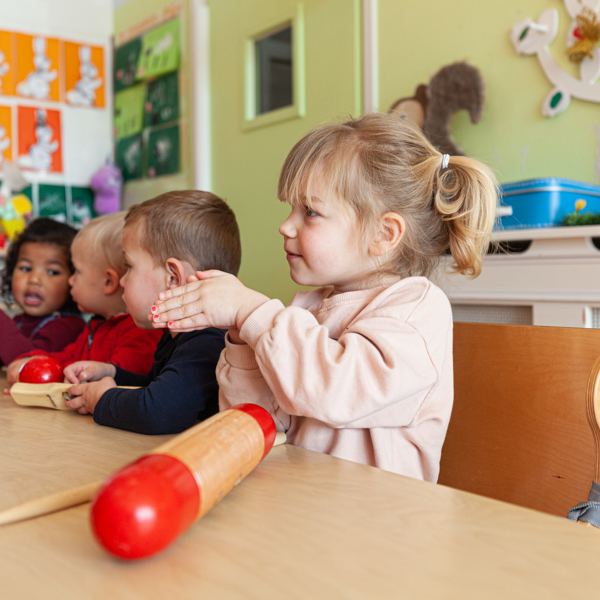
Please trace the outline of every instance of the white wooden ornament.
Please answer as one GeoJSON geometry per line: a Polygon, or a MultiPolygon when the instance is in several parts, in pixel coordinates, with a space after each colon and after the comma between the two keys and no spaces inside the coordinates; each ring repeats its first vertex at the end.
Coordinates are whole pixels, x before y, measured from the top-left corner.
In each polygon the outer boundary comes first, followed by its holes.
{"type": "MultiPolygon", "coordinates": [[[[567,109],[572,97],[593,102],[600,102],[600,85],[595,85],[600,73],[600,49],[595,49],[592,57],[586,57],[579,65],[580,75],[578,79],[563,69],[554,58],[549,48],[556,38],[559,22],[559,15],[557,9],[549,9],[542,12],[536,22],[529,18],[513,26],[511,32],[511,40],[517,53],[521,54],[536,55],[547,78],[555,86],[543,101],[542,112],[546,117],[553,117],[567,109]]],[[[566,43],[569,48],[576,40],[573,32],[577,26],[576,17],[586,8],[598,13],[600,6],[600,0],[564,0],[566,9],[572,20],[567,35],[566,43]]]]}

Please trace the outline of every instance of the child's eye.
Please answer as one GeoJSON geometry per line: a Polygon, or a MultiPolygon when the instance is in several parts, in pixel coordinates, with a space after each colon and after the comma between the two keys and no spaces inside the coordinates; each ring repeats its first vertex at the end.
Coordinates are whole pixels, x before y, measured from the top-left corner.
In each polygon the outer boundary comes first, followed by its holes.
{"type": "Polygon", "coordinates": [[[22,266],[18,267],[19,271],[24,272],[22,273],[27,273],[31,271],[31,267],[26,265],[20,265],[22,266]]]}
{"type": "Polygon", "coordinates": [[[318,216],[318,213],[308,207],[306,207],[306,213],[308,217],[314,217],[318,216]]]}
{"type": "Polygon", "coordinates": [[[131,269],[131,265],[127,263],[125,263],[125,267],[129,270],[131,269]]]}
{"type": "Polygon", "coordinates": [[[61,275],[61,272],[57,270],[51,269],[49,270],[48,271],[48,275],[53,276],[57,276],[61,275]]]}

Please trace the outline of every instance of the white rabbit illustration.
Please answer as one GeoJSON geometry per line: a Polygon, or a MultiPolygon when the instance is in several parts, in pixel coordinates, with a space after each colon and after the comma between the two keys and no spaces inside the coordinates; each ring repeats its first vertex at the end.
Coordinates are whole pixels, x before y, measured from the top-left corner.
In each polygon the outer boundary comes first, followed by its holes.
{"type": "Polygon", "coordinates": [[[0,165],[2,165],[4,159],[3,152],[9,147],[11,142],[10,138],[6,137],[5,138],[6,130],[1,124],[0,127],[0,165]]]}
{"type": "Polygon", "coordinates": [[[45,109],[38,109],[36,112],[36,125],[35,130],[36,142],[29,147],[28,154],[19,157],[19,162],[20,166],[38,170],[47,171],[50,169],[52,161],[52,154],[58,150],[58,141],[52,141],[53,134],[53,130],[46,122],[47,113],[45,109]]]}
{"type": "Polygon", "coordinates": [[[7,73],[10,68],[9,64],[4,62],[5,58],[4,52],[0,51],[0,93],[2,93],[2,83],[1,78],[7,73]]]}
{"type": "Polygon", "coordinates": [[[91,63],[91,49],[88,45],[79,47],[80,69],[80,74],[81,78],[77,81],[74,88],[68,91],[67,95],[69,103],[74,105],[93,106],[96,101],[96,91],[102,84],[102,78],[96,77],[99,71],[95,64],[91,63]]]}
{"type": "Polygon", "coordinates": [[[33,63],[35,70],[28,74],[25,80],[21,82],[17,86],[17,92],[19,95],[31,97],[38,99],[48,99],[50,92],[50,83],[57,78],[57,70],[50,71],[51,60],[46,54],[47,43],[45,38],[41,37],[35,37],[32,42],[34,53],[33,63]]]}

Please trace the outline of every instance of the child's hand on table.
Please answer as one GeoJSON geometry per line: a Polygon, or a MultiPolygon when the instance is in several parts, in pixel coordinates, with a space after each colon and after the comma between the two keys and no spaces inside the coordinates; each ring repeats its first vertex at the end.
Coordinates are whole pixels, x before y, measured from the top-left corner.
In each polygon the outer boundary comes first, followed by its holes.
{"type": "Polygon", "coordinates": [[[77,409],[80,414],[93,414],[96,405],[103,394],[108,390],[117,386],[115,380],[110,377],[105,377],[99,381],[74,385],[68,388],[67,392],[72,396],[71,400],[66,401],[66,405],[72,409],[77,409]]]}
{"type": "Polygon", "coordinates": [[[77,384],[85,382],[96,382],[106,377],[110,378],[114,378],[116,374],[116,369],[113,364],[94,361],[78,361],[67,366],[64,370],[65,382],[70,383],[77,384]]]}
{"type": "Polygon", "coordinates": [[[161,293],[152,310],[151,320],[155,328],[168,327],[172,331],[183,332],[204,329],[210,327],[234,330],[238,330],[253,311],[269,300],[267,296],[245,287],[238,278],[233,275],[215,270],[199,272],[187,278],[187,284],[161,293]]]}

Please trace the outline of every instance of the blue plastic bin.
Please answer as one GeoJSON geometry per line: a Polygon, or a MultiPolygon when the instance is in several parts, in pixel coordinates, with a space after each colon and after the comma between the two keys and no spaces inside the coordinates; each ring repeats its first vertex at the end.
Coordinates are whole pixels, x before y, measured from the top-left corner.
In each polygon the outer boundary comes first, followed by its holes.
{"type": "Polygon", "coordinates": [[[508,183],[501,186],[500,218],[496,230],[512,230],[554,227],[561,226],[566,215],[575,212],[575,205],[577,200],[586,200],[586,207],[579,212],[600,213],[600,186],[563,178],[544,178],[508,183]]]}

